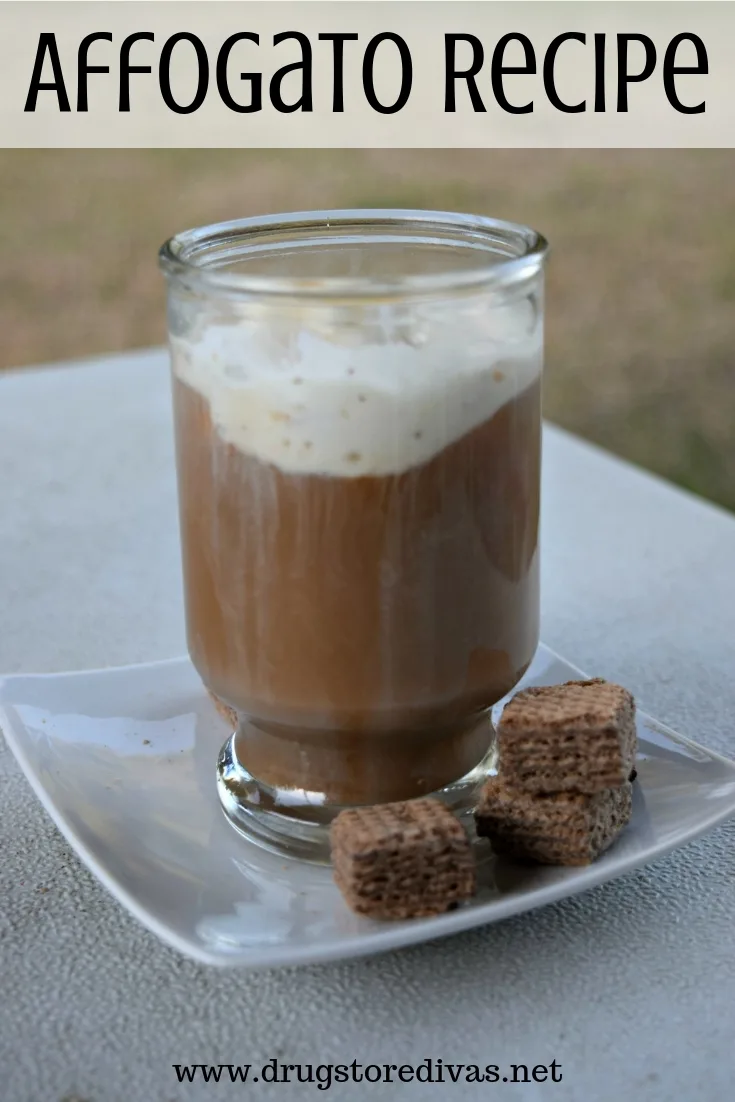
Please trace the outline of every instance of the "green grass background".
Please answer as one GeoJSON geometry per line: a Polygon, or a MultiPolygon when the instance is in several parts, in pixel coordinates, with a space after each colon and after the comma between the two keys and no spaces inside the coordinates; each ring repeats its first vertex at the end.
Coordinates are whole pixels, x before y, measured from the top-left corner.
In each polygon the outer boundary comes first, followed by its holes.
{"type": "Polygon", "coordinates": [[[0,369],[157,344],[165,339],[163,287],[156,263],[156,249],[165,236],[191,225],[260,212],[332,206],[414,206],[473,211],[530,223],[549,237],[553,249],[548,270],[546,416],[555,422],[694,491],[735,510],[735,151],[306,151],[16,151],[0,150],[0,369]]]}

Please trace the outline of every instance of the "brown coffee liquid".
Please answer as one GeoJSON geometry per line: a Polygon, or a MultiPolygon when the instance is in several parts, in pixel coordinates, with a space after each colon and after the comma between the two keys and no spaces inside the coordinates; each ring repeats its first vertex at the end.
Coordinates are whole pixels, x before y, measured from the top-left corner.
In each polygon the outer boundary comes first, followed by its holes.
{"type": "Polygon", "coordinates": [[[540,386],[537,382],[488,420],[422,465],[394,475],[352,478],[290,473],[264,463],[223,442],[211,423],[208,403],[178,379],[174,384],[180,503],[189,649],[194,663],[207,687],[244,717],[237,739],[238,758],[257,779],[269,785],[323,793],[330,803],[371,803],[414,797],[440,788],[472,770],[488,748],[490,731],[481,714],[515,685],[532,658],[538,639],[538,522],[540,466],[540,386]]]}

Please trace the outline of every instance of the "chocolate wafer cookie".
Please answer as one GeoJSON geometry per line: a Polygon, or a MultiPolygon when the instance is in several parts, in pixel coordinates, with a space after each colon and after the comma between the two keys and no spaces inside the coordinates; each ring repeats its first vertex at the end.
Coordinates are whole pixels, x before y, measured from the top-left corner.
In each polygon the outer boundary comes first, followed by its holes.
{"type": "Polygon", "coordinates": [[[515,787],[531,793],[574,792],[592,794],[627,782],[634,769],[637,746],[634,699],[631,694],[620,686],[597,679],[522,690],[505,706],[497,730],[497,747],[501,770],[505,780],[515,787]]]}
{"type": "Polygon", "coordinates": [[[629,822],[632,812],[632,786],[629,782],[591,795],[566,792],[553,794],[533,795],[511,786],[498,776],[486,782],[475,815],[478,834],[489,839],[496,853],[518,859],[556,865],[588,865],[610,846],[624,826],[629,822]]]}
{"type": "Polygon", "coordinates": [[[472,896],[475,890],[475,868],[469,840],[462,826],[441,802],[429,797],[410,801],[346,810],[338,815],[331,827],[332,855],[335,881],[349,906],[359,914],[382,919],[401,919],[441,914],[472,896]]]}

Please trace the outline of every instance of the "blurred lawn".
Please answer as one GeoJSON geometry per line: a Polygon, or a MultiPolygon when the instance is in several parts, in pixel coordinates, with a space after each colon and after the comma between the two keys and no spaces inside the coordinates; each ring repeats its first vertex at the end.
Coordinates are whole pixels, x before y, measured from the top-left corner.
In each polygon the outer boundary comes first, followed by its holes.
{"type": "Polygon", "coordinates": [[[259,212],[331,206],[412,206],[467,210],[528,222],[544,232],[554,247],[549,268],[546,414],[550,419],[735,510],[735,151],[16,151],[0,150],[0,368],[150,345],[164,341],[163,285],[156,264],[156,248],[168,235],[187,226],[259,212]]]}

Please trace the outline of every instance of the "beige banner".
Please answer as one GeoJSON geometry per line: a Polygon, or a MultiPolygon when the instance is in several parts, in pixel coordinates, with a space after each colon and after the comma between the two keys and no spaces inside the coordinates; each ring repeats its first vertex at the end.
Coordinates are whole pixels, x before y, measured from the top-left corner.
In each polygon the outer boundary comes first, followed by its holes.
{"type": "Polygon", "coordinates": [[[735,2],[677,2],[476,2],[417,0],[410,2],[242,2],[159,0],[155,2],[0,2],[0,147],[735,147],[735,2]],[[311,72],[298,64],[311,55],[311,72]],[[297,103],[312,110],[283,110],[297,103]]]}

